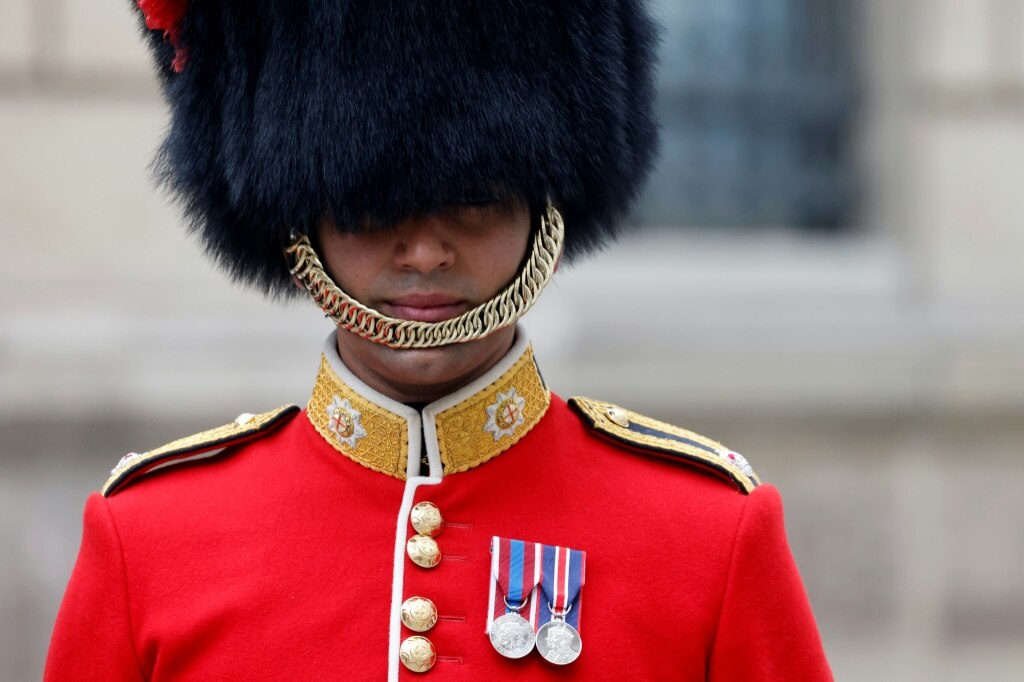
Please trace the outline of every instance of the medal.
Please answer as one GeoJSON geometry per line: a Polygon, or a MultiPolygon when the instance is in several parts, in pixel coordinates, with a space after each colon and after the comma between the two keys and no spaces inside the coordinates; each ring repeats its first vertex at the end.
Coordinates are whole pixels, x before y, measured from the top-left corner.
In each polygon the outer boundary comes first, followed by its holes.
{"type": "Polygon", "coordinates": [[[526,656],[533,650],[536,640],[533,625],[519,614],[519,610],[527,603],[523,602],[519,607],[493,621],[489,634],[490,640],[496,651],[507,658],[517,659],[526,656]]]}
{"type": "Polygon", "coordinates": [[[564,665],[574,662],[581,652],[582,644],[579,634],[573,626],[560,619],[554,619],[542,625],[537,634],[536,641],[537,650],[543,658],[553,664],[564,665]]]}
{"type": "Polygon", "coordinates": [[[566,665],[576,660],[581,653],[582,643],[577,627],[579,622],[580,591],[585,581],[585,552],[566,548],[544,546],[543,551],[543,569],[541,585],[543,596],[547,603],[548,621],[543,623],[537,633],[536,649],[544,659],[555,665],[566,665]]]}
{"type": "Polygon", "coordinates": [[[524,618],[520,613],[530,602],[530,596],[536,593],[536,587],[540,580],[540,546],[531,543],[494,537],[491,545],[493,581],[496,587],[492,591],[491,621],[488,630],[490,641],[497,652],[503,656],[514,659],[525,657],[533,650],[536,642],[535,627],[537,609],[535,605],[527,612],[531,619],[524,618]],[[496,596],[500,596],[501,602],[497,602],[496,596]]]}

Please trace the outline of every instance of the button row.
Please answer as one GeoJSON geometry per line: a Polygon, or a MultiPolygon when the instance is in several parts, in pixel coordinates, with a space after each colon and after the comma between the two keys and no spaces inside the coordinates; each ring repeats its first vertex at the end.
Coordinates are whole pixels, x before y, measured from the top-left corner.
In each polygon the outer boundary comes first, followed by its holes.
{"type": "MultiPolygon", "coordinates": [[[[444,529],[444,520],[437,506],[429,502],[420,502],[413,507],[410,514],[410,521],[417,534],[407,540],[407,554],[412,562],[422,568],[435,568],[441,561],[441,551],[435,539],[444,529]]],[[[436,663],[436,651],[432,642],[422,635],[414,635],[405,639],[400,646],[400,659],[403,665],[411,671],[421,673],[429,671],[436,663]]],[[[401,608],[401,620],[404,626],[414,632],[421,633],[429,631],[437,623],[438,615],[434,603],[426,597],[414,596],[404,601],[401,608]]]]}

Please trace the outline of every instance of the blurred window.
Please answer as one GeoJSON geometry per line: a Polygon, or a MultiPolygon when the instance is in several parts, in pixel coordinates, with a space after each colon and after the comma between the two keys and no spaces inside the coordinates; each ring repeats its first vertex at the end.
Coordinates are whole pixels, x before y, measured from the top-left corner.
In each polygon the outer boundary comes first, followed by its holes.
{"type": "Polygon", "coordinates": [[[856,205],[857,181],[854,165],[852,136],[856,113],[855,28],[851,0],[661,0],[654,6],[666,29],[661,46],[658,111],[663,130],[661,159],[635,218],[642,224],[724,226],[783,226],[832,230],[850,225],[856,205]]]}

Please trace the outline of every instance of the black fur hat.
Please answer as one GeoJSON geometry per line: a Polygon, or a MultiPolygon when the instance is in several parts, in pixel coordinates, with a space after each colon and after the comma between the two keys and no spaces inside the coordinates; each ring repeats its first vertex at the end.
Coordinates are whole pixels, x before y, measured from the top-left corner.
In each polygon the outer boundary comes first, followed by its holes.
{"type": "Polygon", "coordinates": [[[210,252],[240,280],[273,293],[294,292],[282,251],[292,227],[309,232],[328,214],[340,229],[351,229],[367,218],[386,226],[411,215],[435,211],[461,192],[503,188],[539,207],[550,196],[565,217],[567,259],[596,248],[616,232],[616,224],[641,189],[654,159],[657,131],[653,113],[653,66],[657,29],[641,0],[140,0],[171,113],[171,125],[156,164],[161,178],[184,203],[189,218],[210,252]]]}

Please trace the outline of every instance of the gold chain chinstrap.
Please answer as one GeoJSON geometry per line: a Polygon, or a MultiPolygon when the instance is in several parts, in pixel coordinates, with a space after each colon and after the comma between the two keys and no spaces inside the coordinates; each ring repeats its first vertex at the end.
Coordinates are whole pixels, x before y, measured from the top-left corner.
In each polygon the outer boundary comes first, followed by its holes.
{"type": "Polygon", "coordinates": [[[392,318],[364,305],[342,290],[327,274],[307,235],[294,231],[286,252],[292,260],[291,274],[303,284],[314,300],[337,325],[368,340],[395,348],[429,348],[480,339],[501,328],[512,325],[530,309],[553,274],[564,243],[564,225],[560,214],[549,201],[539,229],[534,236],[530,257],[510,284],[496,296],[459,316],[442,322],[424,322],[392,318]]]}

